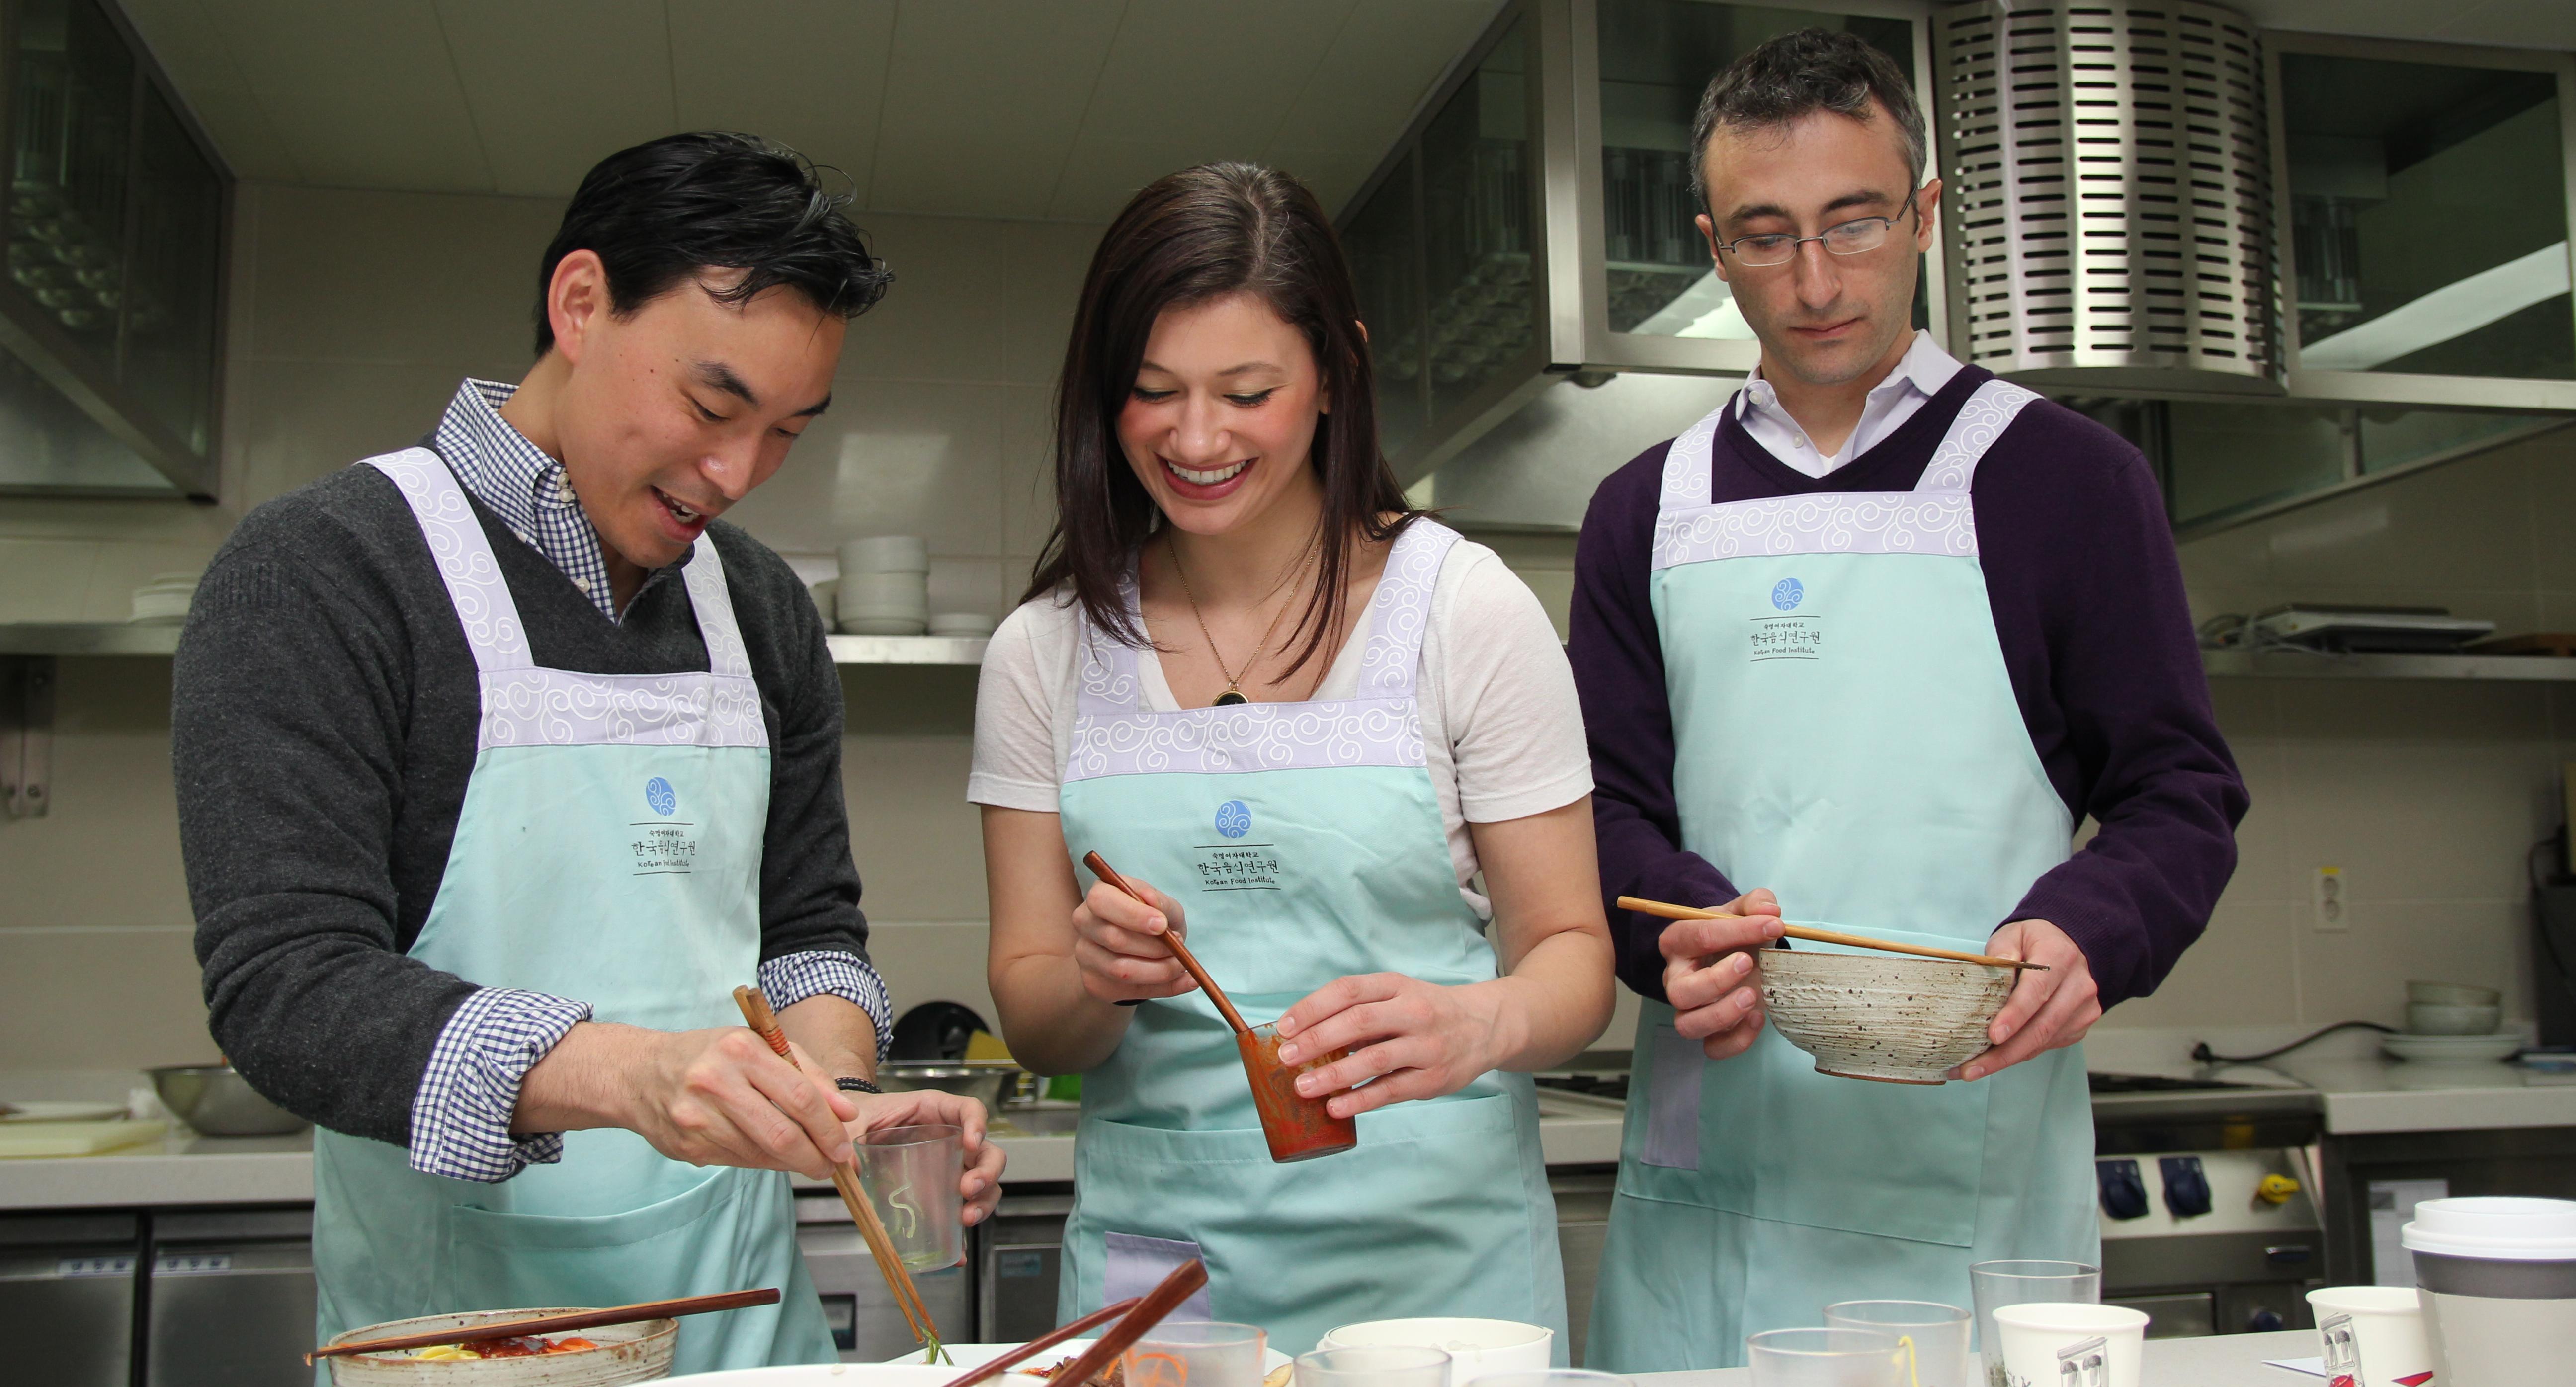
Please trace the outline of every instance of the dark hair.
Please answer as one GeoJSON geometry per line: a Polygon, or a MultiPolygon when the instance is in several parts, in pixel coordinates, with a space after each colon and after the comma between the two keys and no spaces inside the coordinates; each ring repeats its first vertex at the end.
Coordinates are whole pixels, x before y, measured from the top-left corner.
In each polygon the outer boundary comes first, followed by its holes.
{"type": "Polygon", "coordinates": [[[540,267],[535,322],[535,353],[542,357],[554,344],[546,300],[555,270],[565,256],[577,250],[593,250],[604,263],[612,313],[626,315],[711,268],[743,270],[735,284],[706,291],[722,303],[740,304],[771,288],[786,285],[822,311],[852,318],[877,303],[893,278],[843,211],[850,197],[825,191],[814,165],[797,153],[743,133],[699,132],[667,136],[611,154],[589,170],[574,195],[540,267]]]}
{"type": "Polygon", "coordinates": [[[1758,129],[1782,127],[1820,110],[1864,121],[1874,120],[1873,101],[1893,117],[1911,178],[1917,186],[1923,181],[1927,145],[1925,124],[1908,79],[1888,54],[1855,33],[1810,27],[1768,40],[1740,57],[1712,78],[1697,107],[1692,126],[1690,171],[1694,201],[1709,208],[1704,168],[1706,146],[1717,126],[1758,129]]]}
{"type": "Polygon", "coordinates": [[[1292,671],[1316,656],[1346,602],[1354,533],[1378,542],[1392,538],[1420,514],[1408,504],[1378,444],[1371,360],[1348,263],[1323,209],[1307,189],[1285,173],[1249,164],[1220,161],[1168,175],[1137,193],[1106,232],[1087,273],[1057,390],[1054,459],[1058,517],[1023,602],[1069,584],[1093,625],[1133,647],[1148,643],[1122,602],[1123,579],[1158,517],[1151,496],[1130,470],[1115,425],[1137,377],[1150,333],[1161,312],[1241,292],[1256,295],[1306,339],[1331,403],[1317,430],[1310,458],[1324,489],[1318,586],[1295,630],[1305,636],[1292,671]]]}

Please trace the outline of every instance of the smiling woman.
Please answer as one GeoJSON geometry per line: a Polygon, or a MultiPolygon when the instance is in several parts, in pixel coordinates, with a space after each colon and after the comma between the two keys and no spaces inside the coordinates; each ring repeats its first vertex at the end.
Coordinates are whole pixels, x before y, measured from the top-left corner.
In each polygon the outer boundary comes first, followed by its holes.
{"type": "Polygon", "coordinates": [[[1407,506],[1379,449],[1366,341],[1341,249],[1313,198],[1284,173],[1213,164],[1172,175],[1143,191],[1110,229],[1092,266],[1066,359],[1056,440],[1059,528],[1027,601],[997,631],[984,662],[970,798],[983,805],[992,907],[991,985],[1014,1056],[1039,1070],[1087,1075],[1059,1312],[1067,1316],[1151,1287],[1167,1267],[1201,1254],[1212,1270],[1205,1315],[1266,1325],[1278,1346],[1301,1351],[1334,1325],[1392,1314],[1474,1316],[1562,1326],[1563,1285],[1527,1070],[1561,1061],[1597,1034],[1608,1016],[1608,958],[1588,828],[1589,773],[1568,670],[1544,612],[1495,555],[1407,506]],[[1185,933],[1192,952],[1266,1038],[1286,1098],[1329,1117],[1340,1138],[1328,1152],[1270,1147],[1228,1023],[1175,960],[1164,935],[1185,933]],[[1139,894],[1078,880],[1072,859],[1092,849],[1117,862],[1139,894]]]}

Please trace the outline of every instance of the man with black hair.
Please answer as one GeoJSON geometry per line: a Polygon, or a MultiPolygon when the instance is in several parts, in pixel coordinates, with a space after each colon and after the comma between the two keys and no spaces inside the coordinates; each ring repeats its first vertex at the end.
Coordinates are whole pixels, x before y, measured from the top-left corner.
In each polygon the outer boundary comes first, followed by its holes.
{"type": "MultiPolygon", "coordinates": [[[[1829,1301],[1884,1298],[1970,1305],[1970,1265],[1995,1258],[2099,1261],[2089,1097],[2079,1040],[2108,1005],[2152,991],[2201,929],[2234,864],[2232,833],[2248,798],[2213,719],[2159,489],[2137,450],[2076,414],[1951,357],[1910,322],[1920,254],[1932,244],[1941,182],[1926,176],[1924,122],[1896,63],[1854,35],[1808,29],[1763,43],[1712,80],[1694,122],[1694,167],[1714,269],[1762,346],[1757,372],[1706,420],[1613,473],[1597,491],[1579,539],[1570,649],[1594,758],[1596,831],[1605,893],[1722,908],[1726,918],[1674,923],[1612,909],[1621,978],[1645,998],[1623,1152],[1587,1357],[1627,1372],[1743,1363],[1748,1333],[1814,1324],[1829,1301]],[[1887,1056],[1822,1064],[1765,1027],[1757,949],[1780,939],[1782,915],[1887,939],[2026,960],[1976,1053],[1942,1077],[1887,1056]],[[2071,854],[2073,826],[2089,816],[2099,832],[2071,854]]],[[[1871,998],[1881,1037],[1911,1030],[1902,983],[1871,998]]]]}
{"type": "Polygon", "coordinates": [[[744,135],[688,133],[612,154],[580,184],[539,272],[535,364],[518,386],[467,378],[428,437],[284,495],[249,514],[206,572],[174,668],[174,746],[184,847],[214,1038],[255,1088],[316,1125],[314,1245],[321,1336],[417,1314],[511,1306],[610,1305],[749,1287],[784,1287],[782,1303],[689,1321],[674,1371],[834,1360],[835,1348],[796,1246],[787,1170],[820,1179],[852,1155],[854,1133],[913,1122],[953,1122],[966,1129],[968,1222],[992,1208],[1002,1164],[977,1103],[943,1094],[878,1095],[873,1082],[888,993],[870,965],[840,785],[840,688],[815,605],[785,562],[718,516],[779,469],[798,434],[826,409],[847,321],[877,301],[890,277],[803,159],[744,135]],[[731,989],[758,981],[799,1053],[803,1075],[742,1026],[731,989]]]}

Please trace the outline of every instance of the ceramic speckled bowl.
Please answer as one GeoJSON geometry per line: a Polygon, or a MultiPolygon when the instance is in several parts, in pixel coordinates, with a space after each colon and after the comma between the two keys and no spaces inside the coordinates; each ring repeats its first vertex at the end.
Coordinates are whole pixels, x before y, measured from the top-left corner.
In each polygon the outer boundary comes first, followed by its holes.
{"type": "MultiPolygon", "coordinates": [[[[412,1350],[328,1358],[336,1387],[609,1387],[668,1377],[680,1327],[677,1320],[666,1319],[546,1335],[557,1339],[575,1333],[600,1345],[594,1350],[553,1355],[469,1360],[426,1360],[411,1356],[412,1350]]],[[[476,1326],[499,1320],[571,1313],[579,1307],[479,1311],[430,1316],[373,1325],[334,1337],[334,1343],[476,1326]]]]}
{"type": "Polygon", "coordinates": [[[1818,1072],[1850,1078],[1914,1084],[1942,1084],[1949,1069],[1987,1049],[1986,1028],[2011,991],[2014,969],[1874,952],[1840,953],[1806,945],[1792,950],[1767,949],[1761,957],[1764,1003],[1772,1024],[1792,1043],[1814,1056],[1818,1072]]]}

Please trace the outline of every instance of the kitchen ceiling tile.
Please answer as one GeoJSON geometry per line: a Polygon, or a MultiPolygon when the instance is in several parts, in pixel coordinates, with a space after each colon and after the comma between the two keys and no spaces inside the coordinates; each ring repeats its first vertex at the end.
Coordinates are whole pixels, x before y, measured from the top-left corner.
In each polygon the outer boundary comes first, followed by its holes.
{"type": "Polygon", "coordinates": [[[842,171],[857,192],[867,188],[897,10],[895,0],[669,0],[670,37],[678,128],[743,130],[792,147],[814,161],[842,171]]]}
{"type": "Polygon", "coordinates": [[[217,146],[225,162],[238,177],[290,182],[299,176],[284,140],[259,104],[223,40],[221,33],[198,0],[124,0],[121,8],[188,107],[217,146]]]}
{"type": "Polygon", "coordinates": [[[1361,149],[1373,166],[1438,79],[1490,22],[1498,8],[1493,0],[1413,0],[1404,4],[1368,4],[1357,8],[1288,112],[1274,138],[1280,147],[1361,149]]]}
{"type": "Polygon", "coordinates": [[[1338,216],[1369,175],[1374,171],[1398,132],[1391,126],[1385,139],[1373,146],[1320,147],[1275,145],[1260,161],[1293,175],[1313,193],[1329,215],[1338,216]]]}
{"type": "Polygon", "coordinates": [[[669,30],[660,6],[644,9],[627,0],[554,0],[539,6],[517,0],[438,0],[437,9],[498,193],[534,196],[570,196],[586,171],[608,154],[677,129],[669,30]]]}
{"type": "Polygon", "coordinates": [[[1114,218],[1136,192],[1162,176],[1206,162],[1231,159],[1258,163],[1258,150],[1249,143],[1233,146],[1211,137],[1166,138],[1148,142],[1085,138],[1067,159],[1062,180],[1048,210],[1049,216],[1070,221],[1105,223],[1114,218]]]}
{"type": "Polygon", "coordinates": [[[493,192],[493,179],[430,0],[377,0],[362,4],[318,4],[295,0],[228,0],[205,9],[251,92],[275,124],[303,180],[339,187],[471,192],[493,192]]]}
{"type": "Polygon", "coordinates": [[[1043,216],[1126,6],[1123,0],[1066,0],[1062,3],[1031,3],[1027,0],[918,0],[900,7],[866,205],[872,209],[1024,218],[1043,216]]]}
{"type": "Polygon", "coordinates": [[[1081,142],[1171,143],[1178,137],[1214,143],[1252,157],[1268,145],[1355,8],[1354,0],[1131,0],[1081,127],[1081,142]]]}

